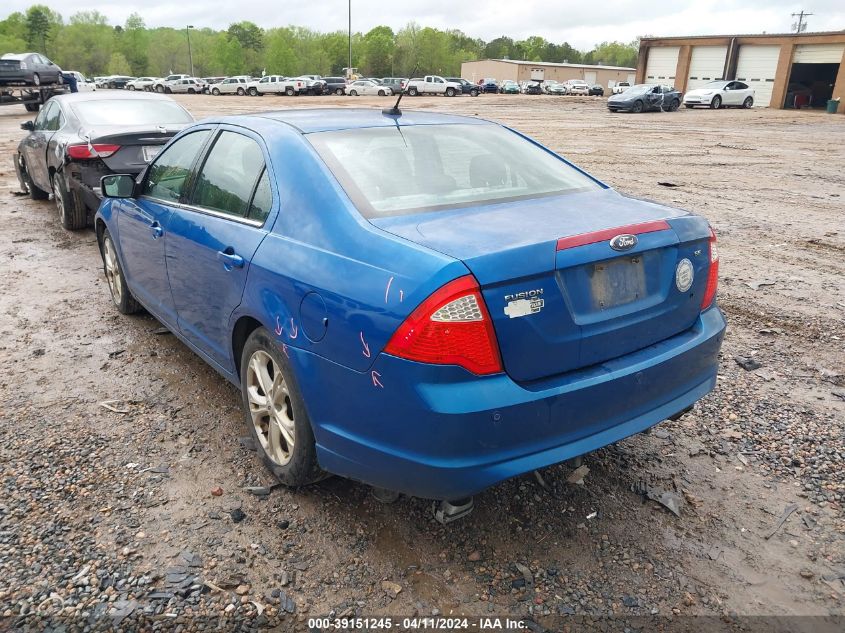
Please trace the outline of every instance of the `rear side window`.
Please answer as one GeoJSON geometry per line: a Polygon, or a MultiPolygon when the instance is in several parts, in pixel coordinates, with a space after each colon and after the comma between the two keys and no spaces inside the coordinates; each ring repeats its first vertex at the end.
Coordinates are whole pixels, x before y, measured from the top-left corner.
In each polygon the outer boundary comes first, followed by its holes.
{"type": "Polygon", "coordinates": [[[246,217],[249,203],[259,177],[264,169],[264,160],[263,153],[257,142],[247,136],[223,130],[216,140],[199,174],[192,198],[193,205],[237,217],[246,217]]]}
{"type": "Polygon", "coordinates": [[[262,174],[254,193],[248,216],[251,219],[263,223],[268,216],[272,205],[272,194],[270,186],[269,176],[265,168],[262,174]]]}
{"type": "Polygon", "coordinates": [[[191,168],[199,152],[210,134],[210,130],[203,130],[188,134],[178,140],[160,154],[150,168],[149,174],[144,185],[142,194],[165,201],[175,202],[180,200],[191,168]]]}

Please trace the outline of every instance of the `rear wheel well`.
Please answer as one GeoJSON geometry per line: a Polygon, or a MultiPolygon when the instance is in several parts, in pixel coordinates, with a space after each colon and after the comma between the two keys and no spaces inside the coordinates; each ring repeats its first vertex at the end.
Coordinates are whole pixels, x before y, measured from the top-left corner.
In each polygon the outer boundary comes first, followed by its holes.
{"type": "Polygon", "coordinates": [[[261,323],[252,317],[244,316],[237,321],[234,328],[232,336],[232,343],[233,359],[237,374],[240,378],[240,360],[246,342],[253,331],[262,326],[261,323]]]}
{"type": "Polygon", "coordinates": [[[98,246],[102,256],[102,248],[103,236],[106,229],[105,222],[100,218],[95,219],[95,232],[98,246]]]}

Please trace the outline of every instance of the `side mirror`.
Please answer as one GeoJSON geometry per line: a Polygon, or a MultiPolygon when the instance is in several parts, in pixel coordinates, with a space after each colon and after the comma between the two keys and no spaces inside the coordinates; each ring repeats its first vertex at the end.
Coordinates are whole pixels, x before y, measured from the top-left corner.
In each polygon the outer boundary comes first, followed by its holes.
{"type": "Polygon", "coordinates": [[[113,174],[101,177],[101,191],[104,197],[109,198],[123,198],[134,197],[136,181],[132,175],[124,174],[113,174]]]}
{"type": "Polygon", "coordinates": [[[34,130],[34,122],[32,121],[27,121],[23,123],[20,126],[22,130],[32,131],[34,130]]]}

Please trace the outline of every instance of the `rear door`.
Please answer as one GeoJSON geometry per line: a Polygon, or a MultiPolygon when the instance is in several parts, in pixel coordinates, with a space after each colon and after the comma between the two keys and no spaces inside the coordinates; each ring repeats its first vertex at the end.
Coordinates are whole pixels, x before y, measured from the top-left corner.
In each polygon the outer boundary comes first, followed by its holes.
{"type": "Polygon", "coordinates": [[[265,168],[266,162],[263,145],[258,137],[240,128],[223,126],[218,132],[197,172],[196,181],[186,203],[176,207],[168,218],[166,248],[167,272],[181,332],[197,347],[220,366],[230,370],[230,349],[229,318],[241,300],[251,259],[266,233],[263,226],[271,205],[270,175],[265,168]]]}
{"type": "Polygon", "coordinates": [[[49,100],[41,109],[34,122],[34,130],[22,141],[22,149],[27,165],[27,169],[35,184],[45,191],[51,191],[51,186],[47,164],[47,150],[51,139],[61,125],[61,113],[59,105],[55,101],[49,100]]]}

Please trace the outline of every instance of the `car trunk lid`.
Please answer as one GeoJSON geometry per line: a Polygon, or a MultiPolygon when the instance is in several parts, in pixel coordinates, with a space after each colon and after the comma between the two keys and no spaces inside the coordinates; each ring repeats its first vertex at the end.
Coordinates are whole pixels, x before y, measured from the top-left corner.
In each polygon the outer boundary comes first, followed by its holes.
{"type": "Polygon", "coordinates": [[[462,260],[478,280],[494,325],[505,370],[515,381],[526,382],[596,364],[646,347],[692,327],[697,318],[707,276],[709,226],[704,219],[669,207],[624,197],[609,189],[527,201],[411,216],[373,219],[372,223],[391,233],[462,260]],[[635,234],[637,243],[622,251],[615,250],[608,244],[615,235],[635,234]],[[675,276],[683,274],[681,288],[691,281],[690,287],[681,292],[675,276]],[[680,274],[678,268],[683,259],[688,261],[680,274]]]}
{"type": "Polygon", "coordinates": [[[120,148],[112,154],[101,158],[108,168],[116,173],[138,173],[153,159],[164,145],[181,130],[185,128],[187,124],[171,124],[154,128],[148,125],[138,126],[101,126],[80,130],[79,135],[93,145],[116,145],[120,148]]]}

